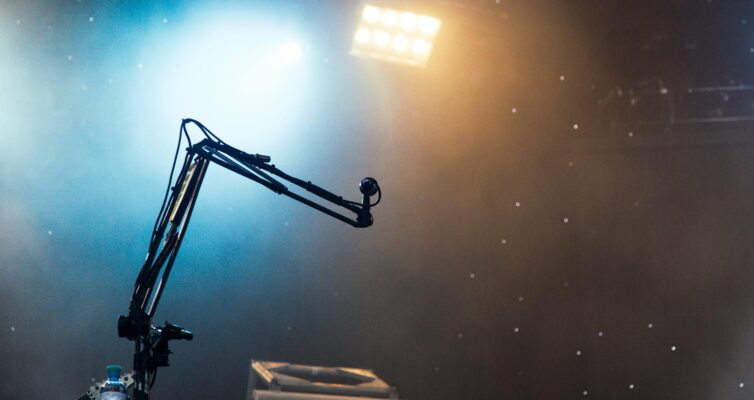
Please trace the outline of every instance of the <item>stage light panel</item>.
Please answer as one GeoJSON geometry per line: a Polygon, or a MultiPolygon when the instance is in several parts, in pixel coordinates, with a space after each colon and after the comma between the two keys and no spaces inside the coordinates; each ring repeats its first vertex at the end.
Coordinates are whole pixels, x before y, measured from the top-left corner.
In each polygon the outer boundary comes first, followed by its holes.
{"type": "Polygon", "coordinates": [[[411,12],[384,8],[371,5],[365,5],[361,14],[361,20],[354,35],[350,55],[364,57],[425,68],[434,46],[434,41],[441,27],[441,20],[428,15],[421,15],[411,12]]]}

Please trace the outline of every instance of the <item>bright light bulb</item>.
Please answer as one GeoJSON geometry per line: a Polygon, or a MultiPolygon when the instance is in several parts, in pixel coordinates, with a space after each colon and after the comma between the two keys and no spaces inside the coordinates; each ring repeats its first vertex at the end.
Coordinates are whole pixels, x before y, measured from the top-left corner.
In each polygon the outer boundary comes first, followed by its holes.
{"type": "Polygon", "coordinates": [[[409,45],[409,40],[407,36],[400,34],[396,35],[393,39],[393,46],[397,51],[402,52],[407,50],[409,45]]]}
{"type": "Polygon", "coordinates": [[[359,43],[364,44],[368,43],[371,39],[371,33],[368,29],[364,28],[359,28],[361,29],[358,29],[355,35],[355,40],[359,43]]]}
{"type": "Polygon", "coordinates": [[[402,15],[400,24],[403,29],[408,31],[412,31],[416,29],[417,22],[418,18],[416,14],[406,12],[402,15]]]}
{"type": "Polygon", "coordinates": [[[282,64],[292,64],[297,62],[300,60],[302,52],[299,44],[293,41],[289,41],[281,45],[279,52],[279,58],[282,64]]]}
{"type": "Polygon", "coordinates": [[[421,16],[419,19],[419,28],[422,33],[426,35],[431,36],[435,35],[439,29],[440,23],[438,19],[428,16],[421,16]]]}
{"type": "Polygon", "coordinates": [[[429,54],[431,48],[431,44],[427,40],[423,39],[418,39],[413,42],[412,46],[412,50],[417,56],[421,56],[423,57],[429,54]]]}
{"type": "Polygon", "coordinates": [[[382,16],[383,23],[387,26],[391,27],[395,25],[396,24],[398,20],[398,16],[396,12],[391,10],[386,10],[382,16]]]}
{"type": "Polygon", "coordinates": [[[362,12],[362,16],[365,21],[371,23],[373,23],[379,20],[381,16],[380,14],[380,10],[376,7],[370,5],[366,5],[368,6],[365,6],[362,12]]]}
{"type": "Polygon", "coordinates": [[[442,25],[442,20],[431,16],[418,14],[416,12],[384,8],[365,4],[362,10],[362,18],[360,24],[355,28],[350,54],[354,56],[376,59],[383,61],[403,64],[418,67],[425,67],[434,47],[434,41],[442,25]]]}
{"type": "Polygon", "coordinates": [[[387,32],[381,31],[379,31],[374,34],[374,40],[375,44],[379,47],[386,47],[388,44],[390,40],[390,36],[387,32]]]}

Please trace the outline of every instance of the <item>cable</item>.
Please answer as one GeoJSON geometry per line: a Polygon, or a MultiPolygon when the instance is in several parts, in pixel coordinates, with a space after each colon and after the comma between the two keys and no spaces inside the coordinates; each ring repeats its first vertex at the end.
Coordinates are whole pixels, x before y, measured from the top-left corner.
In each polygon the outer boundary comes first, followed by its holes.
{"type": "MultiPolygon", "coordinates": [[[[151,390],[154,385],[154,384],[156,381],[157,374],[157,370],[158,369],[154,368],[151,373],[151,380],[149,384],[149,390],[151,390]]],[[[148,379],[149,381],[149,378],[148,379]]]]}
{"type": "Polygon", "coordinates": [[[183,125],[184,125],[189,122],[190,122],[196,125],[208,139],[215,140],[220,143],[222,144],[226,144],[226,143],[200,122],[193,119],[188,118],[183,120],[183,125]]]}
{"type": "Polygon", "coordinates": [[[378,198],[376,202],[372,204],[370,204],[370,208],[371,207],[375,206],[380,203],[381,199],[381,189],[378,184],[377,187],[377,191],[378,189],[377,195],[378,193],[378,198]]]}
{"type": "MultiPolygon", "coordinates": [[[[161,207],[153,227],[152,236],[152,241],[154,241],[154,237],[157,233],[157,229],[167,202],[171,187],[174,173],[177,162],[177,158],[179,153],[182,139],[185,129],[185,119],[179,130],[178,141],[172,165],[167,187],[165,193],[161,207]]],[[[186,133],[188,143],[191,144],[190,139],[186,133]]]]}

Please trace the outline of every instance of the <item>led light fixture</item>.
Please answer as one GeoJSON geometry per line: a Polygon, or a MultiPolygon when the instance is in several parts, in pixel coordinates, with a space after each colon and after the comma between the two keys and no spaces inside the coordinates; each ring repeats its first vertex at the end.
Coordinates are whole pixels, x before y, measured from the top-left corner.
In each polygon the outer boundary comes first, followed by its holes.
{"type": "Polygon", "coordinates": [[[350,55],[364,57],[425,68],[434,46],[434,41],[441,26],[441,19],[426,15],[419,15],[415,13],[378,7],[366,4],[362,11],[361,20],[354,34],[350,55]]]}

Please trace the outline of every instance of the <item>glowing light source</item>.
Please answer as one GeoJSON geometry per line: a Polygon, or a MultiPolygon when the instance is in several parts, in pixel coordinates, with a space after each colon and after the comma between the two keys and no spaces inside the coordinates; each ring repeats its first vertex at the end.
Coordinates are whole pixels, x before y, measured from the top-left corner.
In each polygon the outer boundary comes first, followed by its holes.
{"type": "Polygon", "coordinates": [[[355,33],[350,54],[355,56],[371,58],[425,68],[434,46],[434,41],[441,27],[441,20],[431,16],[405,11],[382,8],[366,4],[362,11],[362,19],[355,33]]]}
{"type": "Polygon", "coordinates": [[[279,51],[279,58],[281,63],[286,64],[292,64],[298,62],[301,58],[302,53],[300,45],[298,43],[291,41],[282,44],[279,51]]]}
{"type": "Polygon", "coordinates": [[[412,51],[418,56],[423,56],[428,55],[431,49],[431,44],[427,40],[423,39],[416,39],[412,44],[412,51]]]}
{"type": "Polygon", "coordinates": [[[365,28],[359,28],[356,33],[354,38],[356,42],[363,44],[369,43],[370,40],[372,35],[370,30],[365,28]]]}
{"type": "Polygon", "coordinates": [[[407,50],[408,48],[409,41],[408,37],[402,34],[397,34],[393,39],[393,46],[397,51],[402,52],[407,50]]]}
{"type": "Polygon", "coordinates": [[[426,16],[421,16],[419,19],[419,28],[422,33],[428,36],[434,36],[438,32],[440,25],[440,21],[434,17],[426,16]]]}
{"type": "Polygon", "coordinates": [[[375,36],[374,40],[375,44],[379,47],[386,47],[390,40],[390,34],[384,31],[379,31],[377,32],[376,32],[374,36],[375,36]]]}
{"type": "Polygon", "coordinates": [[[382,18],[383,22],[386,26],[391,27],[395,25],[398,20],[398,15],[395,11],[391,10],[387,10],[383,13],[382,18]]]}
{"type": "Polygon", "coordinates": [[[373,6],[368,5],[363,8],[362,16],[365,21],[371,23],[377,22],[381,17],[381,13],[378,8],[373,6]]]}
{"type": "Polygon", "coordinates": [[[416,29],[417,22],[418,18],[414,13],[407,12],[402,15],[401,20],[401,28],[407,31],[412,31],[416,29]]]}
{"type": "MultiPolygon", "coordinates": [[[[144,155],[146,161],[140,168],[150,169],[161,165],[160,149],[175,145],[174,139],[163,135],[145,134],[154,126],[167,129],[176,121],[187,116],[202,115],[207,120],[221,121],[216,131],[222,131],[222,139],[238,147],[275,155],[282,164],[281,157],[299,157],[309,142],[300,139],[305,126],[325,113],[315,85],[315,68],[320,66],[321,57],[311,58],[309,48],[316,46],[306,35],[289,24],[288,16],[260,11],[257,5],[238,2],[222,7],[205,2],[187,7],[184,15],[167,23],[172,27],[170,33],[156,31],[145,36],[139,52],[133,55],[132,72],[139,75],[123,104],[130,112],[137,113],[159,108],[162,112],[139,119],[138,132],[126,145],[144,149],[146,142],[151,145],[144,155]],[[299,56],[298,62],[284,65],[284,60],[294,61],[299,56]],[[248,129],[249,119],[253,119],[254,129],[248,129]],[[137,69],[136,62],[143,62],[143,69],[137,69]],[[196,57],[183,57],[187,54],[202,54],[196,57]]],[[[108,78],[113,78],[113,87],[124,79],[105,75],[103,84],[107,85],[108,78]]],[[[92,83],[87,83],[90,87],[88,93],[93,93],[92,83]]]]}

